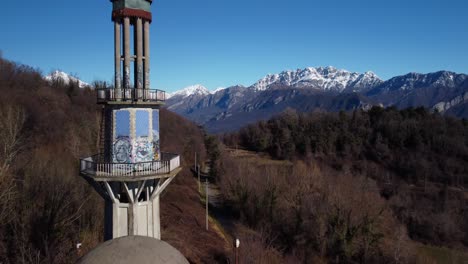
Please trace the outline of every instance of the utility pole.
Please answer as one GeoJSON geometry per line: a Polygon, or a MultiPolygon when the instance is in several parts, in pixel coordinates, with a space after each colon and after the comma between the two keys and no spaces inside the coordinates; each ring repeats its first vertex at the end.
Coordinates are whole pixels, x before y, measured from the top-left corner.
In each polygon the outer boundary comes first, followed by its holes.
{"type": "Polygon", "coordinates": [[[200,173],[200,169],[201,168],[197,167],[198,180],[199,194],[201,193],[201,184],[200,173]]]}
{"type": "Polygon", "coordinates": [[[198,175],[198,186],[199,194],[201,193],[201,189],[200,174],[200,169],[197,162],[197,152],[195,152],[195,169],[198,175]]]}
{"type": "Polygon", "coordinates": [[[208,191],[208,179],[206,179],[206,184],[205,182],[206,188],[206,192],[205,196],[206,202],[206,229],[208,232],[209,225],[209,221],[208,216],[209,218],[208,207],[209,203],[208,202],[209,198],[208,191]]]}
{"type": "Polygon", "coordinates": [[[238,264],[239,263],[239,259],[238,252],[240,244],[240,240],[236,238],[235,241],[234,245],[235,249],[235,264],[238,264]]]}

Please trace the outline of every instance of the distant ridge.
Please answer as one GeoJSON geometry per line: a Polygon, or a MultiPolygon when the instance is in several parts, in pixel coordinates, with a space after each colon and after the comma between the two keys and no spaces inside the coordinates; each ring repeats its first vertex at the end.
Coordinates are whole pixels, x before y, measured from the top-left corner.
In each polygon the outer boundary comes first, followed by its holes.
{"type": "Polygon", "coordinates": [[[415,107],[422,106],[446,114],[468,118],[468,75],[445,71],[424,74],[420,73],[410,73],[384,81],[371,71],[363,73],[352,72],[330,66],[326,67],[310,67],[303,69],[289,70],[276,74],[269,74],[248,87],[238,86],[233,86],[211,92],[201,85],[197,85],[196,88],[190,87],[175,93],[177,97],[170,98],[167,102],[168,109],[178,113],[204,126],[211,132],[223,132],[237,129],[246,124],[270,117],[289,108],[304,112],[317,110],[322,111],[332,111],[360,109],[367,109],[374,105],[385,106],[394,106],[398,108],[415,107]]]}

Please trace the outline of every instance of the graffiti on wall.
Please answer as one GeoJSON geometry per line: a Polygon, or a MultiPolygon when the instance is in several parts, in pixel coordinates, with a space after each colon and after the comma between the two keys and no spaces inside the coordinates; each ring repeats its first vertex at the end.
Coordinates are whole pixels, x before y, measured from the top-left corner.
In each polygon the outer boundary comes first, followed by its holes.
{"type": "Polygon", "coordinates": [[[130,112],[127,110],[119,110],[115,112],[115,135],[116,139],[113,143],[113,147],[112,151],[113,155],[113,162],[120,163],[130,163],[132,160],[132,145],[130,135],[130,112]]]}
{"type": "Polygon", "coordinates": [[[153,148],[152,144],[147,137],[140,137],[135,140],[133,157],[135,163],[142,162],[152,161],[153,157],[153,148]]]}
{"type": "Polygon", "coordinates": [[[118,163],[137,163],[146,162],[154,160],[160,160],[159,137],[159,110],[153,110],[153,120],[150,119],[150,113],[151,109],[137,110],[135,112],[134,118],[132,118],[128,109],[124,109],[115,111],[115,139],[113,143],[112,156],[113,162],[118,163]],[[151,130],[150,124],[152,124],[153,130],[151,130]],[[132,122],[135,126],[130,126],[132,122]],[[131,132],[131,128],[135,129],[131,132]]]}
{"type": "Polygon", "coordinates": [[[159,110],[153,110],[152,128],[153,128],[152,132],[153,140],[152,144],[153,146],[153,155],[154,160],[160,160],[161,156],[160,147],[160,142],[159,123],[159,110]]]}
{"type": "Polygon", "coordinates": [[[118,163],[131,163],[132,161],[132,146],[131,142],[130,137],[120,137],[115,140],[115,141],[113,145],[113,162],[118,163]]]}

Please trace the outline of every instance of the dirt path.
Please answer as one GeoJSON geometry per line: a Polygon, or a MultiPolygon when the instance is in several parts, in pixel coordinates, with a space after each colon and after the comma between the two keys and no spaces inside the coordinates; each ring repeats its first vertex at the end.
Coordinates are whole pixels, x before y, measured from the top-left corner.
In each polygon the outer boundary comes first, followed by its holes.
{"type": "MultiPolygon", "coordinates": [[[[218,185],[211,179],[207,176],[210,170],[207,162],[206,162],[203,170],[200,171],[201,185],[201,191],[200,196],[204,203],[205,201],[205,194],[207,191],[208,195],[209,213],[211,226],[213,226],[214,230],[221,236],[230,244],[232,244],[233,238],[234,225],[235,219],[229,209],[225,207],[225,203],[222,194],[218,185]],[[208,180],[208,186],[206,186],[206,180],[208,180]]],[[[195,181],[198,181],[198,174],[194,167],[192,171],[195,181]]]]}

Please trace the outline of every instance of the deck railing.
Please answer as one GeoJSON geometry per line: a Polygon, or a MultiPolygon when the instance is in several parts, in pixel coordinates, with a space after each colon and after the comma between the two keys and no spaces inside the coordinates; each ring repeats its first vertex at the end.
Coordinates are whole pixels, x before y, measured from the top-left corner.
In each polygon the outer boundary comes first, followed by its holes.
{"type": "Polygon", "coordinates": [[[97,102],[121,101],[137,101],[158,102],[162,102],[166,100],[165,91],[153,89],[133,89],[135,88],[127,89],[112,89],[105,88],[103,89],[96,89],[97,97],[97,102]]]}
{"type": "Polygon", "coordinates": [[[98,155],[80,159],[80,173],[90,176],[105,177],[125,177],[146,176],[164,174],[168,174],[179,167],[180,167],[180,156],[176,154],[166,153],[161,153],[161,160],[157,161],[157,160],[145,162],[133,163],[122,163],[104,162],[103,155],[98,154],[98,155]]]}

